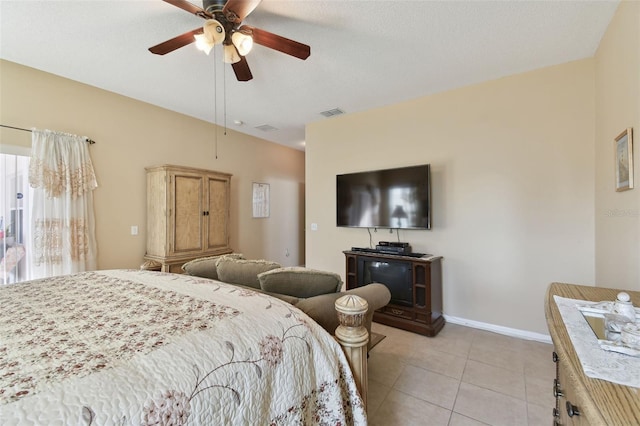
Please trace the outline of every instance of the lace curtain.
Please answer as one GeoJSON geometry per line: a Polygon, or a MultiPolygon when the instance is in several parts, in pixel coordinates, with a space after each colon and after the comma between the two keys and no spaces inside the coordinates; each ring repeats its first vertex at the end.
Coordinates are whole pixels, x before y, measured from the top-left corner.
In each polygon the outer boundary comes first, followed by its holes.
{"type": "Polygon", "coordinates": [[[30,261],[32,268],[31,279],[72,273],[96,269],[97,246],[95,236],[95,225],[93,205],[93,190],[98,186],[85,138],[79,136],[45,130],[32,129],[32,154],[29,170],[29,184],[33,188],[32,211],[32,247],[30,261]]]}

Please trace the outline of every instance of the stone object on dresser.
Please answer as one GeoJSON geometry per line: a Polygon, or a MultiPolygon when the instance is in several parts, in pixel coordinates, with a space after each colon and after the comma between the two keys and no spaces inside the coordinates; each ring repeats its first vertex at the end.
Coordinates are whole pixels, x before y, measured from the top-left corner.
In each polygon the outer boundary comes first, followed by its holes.
{"type": "Polygon", "coordinates": [[[636,312],[634,307],[631,301],[628,293],[624,292],[617,293],[617,298],[613,305],[612,313],[620,315],[627,317],[631,321],[636,322],[636,312]]]}
{"type": "Polygon", "coordinates": [[[621,333],[621,339],[622,343],[631,348],[636,350],[640,349],[640,323],[628,323],[622,328],[621,333]]]}
{"type": "Polygon", "coordinates": [[[383,284],[373,283],[347,291],[342,291],[342,279],[338,274],[301,267],[282,267],[277,263],[264,260],[243,259],[242,254],[233,253],[224,255],[196,259],[184,264],[182,268],[187,274],[211,279],[271,295],[295,306],[307,314],[316,322],[333,335],[339,324],[334,302],[343,296],[352,294],[364,298],[368,304],[368,310],[364,319],[364,325],[370,334],[374,310],[383,308],[389,303],[391,296],[389,289],[383,284]]]}

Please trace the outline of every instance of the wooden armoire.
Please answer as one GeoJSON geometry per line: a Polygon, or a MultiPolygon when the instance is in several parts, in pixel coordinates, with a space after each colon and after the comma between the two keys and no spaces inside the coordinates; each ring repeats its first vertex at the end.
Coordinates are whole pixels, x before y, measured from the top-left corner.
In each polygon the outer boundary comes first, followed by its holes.
{"type": "Polygon", "coordinates": [[[146,238],[147,243],[145,261],[141,268],[178,273],[182,272],[181,268],[184,263],[196,258],[233,252],[229,246],[230,194],[230,174],[201,169],[170,165],[145,168],[147,177],[147,215],[146,238]]]}

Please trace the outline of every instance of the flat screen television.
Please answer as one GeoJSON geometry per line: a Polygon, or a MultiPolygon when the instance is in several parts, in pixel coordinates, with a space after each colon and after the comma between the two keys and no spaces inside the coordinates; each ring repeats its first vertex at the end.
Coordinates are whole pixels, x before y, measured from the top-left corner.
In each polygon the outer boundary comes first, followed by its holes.
{"type": "Polygon", "coordinates": [[[337,213],[337,227],[343,227],[383,228],[402,229],[431,229],[431,189],[430,164],[336,175],[337,213]]]}

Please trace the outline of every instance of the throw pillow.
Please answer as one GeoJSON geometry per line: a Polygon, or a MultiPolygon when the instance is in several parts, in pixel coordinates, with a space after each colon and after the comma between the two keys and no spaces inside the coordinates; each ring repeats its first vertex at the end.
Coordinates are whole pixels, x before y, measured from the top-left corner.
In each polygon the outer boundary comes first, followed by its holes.
{"type": "Polygon", "coordinates": [[[340,275],[331,272],[315,270],[302,267],[285,267],[261,273],[258,277],[260,284],[260,288],[264,291],[288,295],[300,298],[306,298],[329,293],[335,293],[340,291],[342,286],[342,280],[340,275]]]}
{"type": "Polygon", "coordinates": [[[218,276],[217,272],[216,263],[220,258],[225,258],[242,259],[243,255],[239,253],[232,253],[221,255],[194,259],[182,265],[182,270],[189,275],[213,279],[218,280],[218,276]]]}
{"type": "Polygon", "coordinates": [[[238,284],[258,289],[260,289],[260,284],[258,280],[258,274],[281,267],[279,263],[262,260],[256,260],[234,259],[224,257],[217,260],[216,267],[219,280],[227,283],[238,284]]]}

